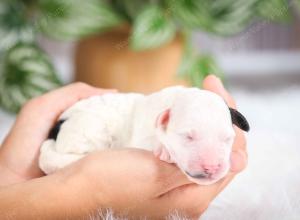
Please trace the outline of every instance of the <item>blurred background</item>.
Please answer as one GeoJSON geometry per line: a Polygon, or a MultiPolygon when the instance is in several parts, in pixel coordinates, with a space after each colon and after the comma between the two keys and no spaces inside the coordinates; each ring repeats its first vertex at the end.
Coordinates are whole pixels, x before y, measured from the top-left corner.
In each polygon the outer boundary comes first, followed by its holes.
{"type": "MultiPolygon", "coordinates": [[[[282,175],[291,175],[290,170],[285,164],[292,164],[294,169],[300,169],[300,116],[300,1],[277,0],[199,1],[188,0],[146,1],[112,1],[90,0],[85,3],[75,0],[35,0],[8,1],[4,0],[0,5],[0,103],[2,107],[0,111],[0,142],[9,130],[21,105],[30,98],[76,80],[83,81],[99,87],[113,87],[125,92],[130,91],[149,93],[167,86],[181,84],[189,86],[200,86],[203,78],[211,72],[220,76],[237,101],[240,110],[250,122],[251,130],[248,136],[249,162],[248,170],[238,178],[247,178],[267,163],[269,168],[264,171],[266,176],[278,169],[282,175]],[[273,158],[278,158],[282,163],[275,162],[273,158]]],[[[256,198],[252,200],[246,195],[232,195],[232,201],[248,201],[248,209],[238,209],[231,213],[227,219],[237,219],[237,211],[242,212],[251,219],[266,219],[271,212],[277,214],[277,219],[300,219],[300,201],[291,195],[300,194],[300,180],[295,178],[289,182],[285,182],[282,188],[292,188],[294,191],[268,190],[270,185],[256,188],[258,194],[279,200],[269,209],[261,210],[265,200],[256,198]],[[261,215],[255,215],[257,209],[261,215]]],[[[223,209],[217,205],[208,211],[207,218],[223,219],[215,213],[223,209]]],[[[235,209],[237,204],[231,204],[227,201],[225,209],[230,208],[235,209]]],[[[272,174],[269,179],[262,179],[269,184],[274,184],[272,174]]],[[[234,185],[223,194],[227,196],[234,185]]]]}

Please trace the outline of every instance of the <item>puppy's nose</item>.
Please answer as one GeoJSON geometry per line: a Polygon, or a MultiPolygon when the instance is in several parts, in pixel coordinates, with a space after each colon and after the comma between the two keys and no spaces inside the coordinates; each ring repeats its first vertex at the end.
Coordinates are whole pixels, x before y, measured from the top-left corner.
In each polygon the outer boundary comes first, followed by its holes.
{"type": "Polygon", "coordinates": [[[216,173],[220,170],[221,166],[221,164],[203,164],[201,165],[203,169],[206,174],[212,175],[216,173]]]}

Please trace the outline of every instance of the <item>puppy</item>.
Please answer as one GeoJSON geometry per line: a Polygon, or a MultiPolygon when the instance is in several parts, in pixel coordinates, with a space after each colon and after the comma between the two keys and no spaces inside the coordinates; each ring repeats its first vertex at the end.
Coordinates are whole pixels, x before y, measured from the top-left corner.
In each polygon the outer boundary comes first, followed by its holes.
{"type": "Polygon", "coordinates": [[[230,168],[230,154],[235,135],[232,123],[245,131],[249,130],[248,122],[242,114],[235,110],[228,107],[222,98],[214,93],[196,88],[170,87],[147,96],[135,93],[123,94],[107,94],[79,101],[63,113],[55,126],[51,131],[48,139],[43,143],[39,160],[40,167],[47,175],[79,159],[93,151],[119,147],[129,147],[140,148],[152,151],[156,157],[169,163],[175,163],[190,180],[198,184],[205,185],[214,183],[225,176],[230,168]]]}

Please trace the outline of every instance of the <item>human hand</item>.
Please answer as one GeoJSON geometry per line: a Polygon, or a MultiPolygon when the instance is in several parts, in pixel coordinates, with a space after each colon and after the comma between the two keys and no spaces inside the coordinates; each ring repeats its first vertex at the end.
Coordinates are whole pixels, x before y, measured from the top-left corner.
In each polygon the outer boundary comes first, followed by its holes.
{"type": "MultiPolygon", "coordinates": [[[[176,210],[191,218],[197,218],[204,212],[210,203],[230,182],[236,174],[244,169],[247,163],[246,145],[244,133],[235,126],[236,136],[231,157],[231,171],[226,177],[213,185],[205,186],[200,186],[190,182],[180,170],[173,165],[159,161],[153,157],[150,152],[134,149],[111,150],[93,153],[69,167],[61,171],[62,173],[67,172],[69,177],[73,175],[74,181],[67,181],[72,182],[73,186],[67,187],[72,191],[73,188],[82,190],[82,194],[88,195],[88,200],[97,207],[108,208],[112,208],[115,212],[131,216],[131,217],[146,216],[152,219],[159,219],[165,217],[172,211],[176,210]]],[[[204,82],[204,88],[222,96],[230,107],[235,108],[235,104],[233,99],[224,88],[220,80],[214,76],[208,76],[204,82]]]]}
{"type": "MultiPolygon", "coordinates": [[[[246,145],[246,139],[243,131],[238,128],[239,127],[234,126],[236,136],[233,144],[231,156],[231,168],[228,174],[222,179],[216,183],[211,185],[205,186],[201,186],[193,184],[186,185],[173,190],[170,192],[168,197],[174,202],[178,202],[182,210],[189,210],[185,213],[194,213],[194,215],[189,215],[196,217],[202,214],[206,209],[214,198],[233,180],[234,176],[246,168],[248,159],[246,145]]],[[[203,84],[203,89],[208,90],[217,94],[221,96],[225,101],[229,107],[236,109],[236,105],[234,100],[224,87],[220,79],[213,75],[210,75],[204,79],[203,84]]]]}
{"type": "Polygon", "coordinates": [[[0,173],[1,185],[6,185],[42,176],[43,174],[38,165],[39,150],[42,143],[47,137],[50,129],[52,128],[60,114],[69,107],[79,100],[95,95],[100,95],[107,92],[112,92],[112,90],[105,90],[92,87],[82,83],[75,83],[30,100],[27,104],[25,104],[17,118],[10,132],[4,141],[0,150],[0,173]]]}
{"type": "MultiPolygon", "coordinates": [[[[234,176],[246,168],[247,164],[247,160],[246,139],[243,131],[238,128],[239,127],[234,126],[234,128],[236,135],[233,145],[231,156],[231,168],[228,174],[222,179],[216,183],[211,185],[206,186],[202,186],[193,184],[189,184],[181,186],[170,191],[166,195],[170,202],[176,204],[177,210],[181,210],[186,213],[190,217],[199,217],[206,209],[214,198],[233,180],[234,176]]],[[[204,79],[203,84],[203,89],[208,90],[217,94],[221,96],[225,101],[229,107],[236,109],[236,105],[234,100],[224,87],[220,79],[213,75],[210,75],[204,79]]]]}
{"type": "MultiPolygon", "coordinates": [[[[66,209],[73,208],[73,214],[82,214],[80,207],[85,207],[85,211],[89,208],[91,213],[99,208],[112,207],[116,212],[136,216],[148,216],[152,218],[163,218],[170,212],[174,210],[184,213],[189,217],[197,217],[202,214],[209,204],[222,189],[231,181],[235,174],[242,170],[246,166],[245,140],[242,132],[236,128],[237,136],[234,144],[232,158],[232,169],[228,176],[217,183],[209,186],[200,186],[190,182],[176,166],[157,160],[151,153],[136,149],[111,150],[94,153],[53,175],[47,176],[47,180],[62,179],[63,185],[59,191],[64,193],[64,200],[61,205],[67,203],[66,209]],[[83,198],[76,199],[79,194],[83,198]]],[[[0,160],[4,158],[6,163],[23,180],[41,176],[42,174],[38,167],[37,158],[40,145],[46,138],[50,129],[62,111],[82,97],[73,98],[68,105],[56,109],[56,114],[47,112],[57,104],[57,99],[62,98],[56,95],[49,104],[44,99],[39,101],[35,100],[24,108],[16,123],[13,130],[4,143],[5,151],[0,151],[0,160]],[[43,114],[42,120],[49,122],[44,124],[40,121],[32,123],[35,116],[43,114]],[[27,140],[28,135],[35,135],[41,141],[27,140]],[[29,130],[37,127],[41,130],[36,133],[29,130]],[[31,123],[28,129],[22,131],[22,127],[31,123]],[[31,106],[40,106],[41,110],[34,110],[31,106]],[[26,149],[18,148],[23,145],[28,147],[26,149]],[[16,140],[12,137],[22,137],[16,140]]],[[[210,75],[204,82],[204,88],[219,94],[227,101],[230,106],[234,108],[234,103],[229,95],[223,88],[219,80],[210,75]]],[[[57,181],[50,181],[49,187],[57,183],[57,181]]],[[[70,91],[65,98],[72,96],[70,91]]]]}

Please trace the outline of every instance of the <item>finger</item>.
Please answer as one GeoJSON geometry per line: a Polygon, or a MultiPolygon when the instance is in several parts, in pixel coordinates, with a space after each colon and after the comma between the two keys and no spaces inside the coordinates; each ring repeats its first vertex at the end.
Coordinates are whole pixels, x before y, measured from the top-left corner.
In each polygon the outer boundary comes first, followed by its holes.
{"type": "Polygon", "coordinates": [[[245,169],[247,165],[247,155],[245,151],[241,150],[242,151],[233,151],[231,157],[231,168],[229,172],[222,180],[217,183],[218,184],[218,188],[216,189],[218,193],[222,191],[232,180],[235,176],[235,175],[245,169]]]}
{"type": "Polygon", "coordinates": [[[247,165],[247,158],[248,158],[247,154],[245,150],[236,150],[231,153],[231,166],[230,171],[234,173],[238,173],[245,169],[247,165]]]}
{"type": "Polygon", "coordinates": [[[203,82],[203,87],[204,89],[215,93],[219,95],[225,100],[229,107],[236,108],[236,104],[234,100],[226,90],[223,85],[220,79],[217,77],[213,75],[210,75],[206,77],[203,82]]]}
{"type": "Polygon", "coordinates": [[[40,101],[45,100],[45,106],[48,106],[53,104],[55,105],[51,107],[55,109],[56,113],[60,113],[73,104],[81,99],[83,99],[87,98],[91,96],[101,95],[107,93],[116,92],[116,90],[109,90],[97,88],[96,88],[80,82],[78,83],[74,83],[48,93],[40,97],[40,101]]]}
{"type": "Polygon", "coordinates": [[[158,203],[159,208],[162,207],[169,210],[177,210],[192,216],[197,217],[205,211],[213,199],[231,182],[236,173],[230,172],[227,176],[216,183],[207,186],[203,186],[195,184],[187,184],[170,191],[158,198],[157,205],[158,203]]]}
{"type": "Polygon", "coordinates": [[[232,150],[235,151],[241,150],[246,151],[247,149],[246,150],[247,143],[244,132],[240,129],[238,127],[234,126],[234,128],[236,135],[234,141],[232,150]]]}
{"type": "MultiPolygon", "coordinates": [[[[32,135],[32,130],[36,128],[36,135],[40,134],[36,141],[40,142],[41,137],[44,138],[48,135],[48,132],[62,112],[79,100],[95,95],[100,95],[107,92],[114,92],[114,90],[104,90],[92,87],[86,84],[82,83],[75,83],[50,92],[46,94],[39,97],[35,98],[27,103],[22,109],[14,125],[13,130],[23,134],[18,136],[28,136],[32,135]],[[36,117],[41,116],[43,117],[36,117]]],[[[34,142],[34,139],[30,139],[31,142],[34,142]]]]}
{"type": "Polygon", "coordinates": [[[174,189],[182,186],[187,184],[191,184],[192,183],[186,176],[175,164],[171,164],[161,161],[156,158],[157,162],[157,166],[156,170],[159,172],[155,181],[157,184],[157,189],[155,197],[158,197],[174,189]]]}
{"type": "MultiPolygon", "coordinates": [[[[140,177],[144,179],[146,176],[147,180],[147,184],[151,187],[151,192],[150,196],[158,197],[166,192],[185,184],[190,183],[181,170],[174,164],[167,163],[158,159],[154,156],[152,152],[145,150],[133,148],[122,148],[118,149],[110,149],[100,152],[94,152],[84,159],[91,161],[93,160],[98,163],[99,161],[99,155],[103,155],[106,153],[110,153],[105,156],[106,160],[114,161],[118,157],[120,162],[125,159],[123,162],[129,166],[135,166],[130,168],[140,172],[137,170],[144,171],[140,173],[140,177]],[[140,164],[137,169],[136,164],[140,164]]],[[[118,164],[116,164],[116,169],[120,169],[118,164]]],[[[148,190],[144,189],[145,193],[148,190]]],[[[112,168],[112,165],[109,167],[112,168]]]]}
{"type": "Polygon", "coordinates": [[[42,122],[44,123],[48,123],[47,125],[45,124],[42,126],[46,129],[54,123],[59,115],[69,107],[81,99],[87,98],[91,96],[101,95],[105,93],[109,93],[116,92],[116,90],[108,90],[96,88],[83,83],[74,83],[56,90],[50,92],[39,97],[35,98],[27,103],[23,108],[18,118],[21,118],[26,121],[30,120],[31,122],[38,123],[42,122]],[[43,115],[42,120],[36,120],[36,115],[43,115]],[[27,117],[22,117],[23,113],[27,117]]]}
{"type": "Polygon", "coordinates": [[[247,165],[248,158],[247,153],[245,150],[235,150],[237,151],[233,151],[231,155],[231,167],[229,172],[222,180],[217,183],[218,187],[216,189],[218,193],[222,191],[232,180],[235,176],[235,175],[245,169],[247,165]]]}
{"type": "Polygon", "coordinates": [[[44,95],[47,96],[49,98],[57,98],[61,96],[62,94],[66,96],[74,97],[79,98],[86,98],[92,95],[100,95],[109,92],[115,92],[118,90],[112,89],[104,89],[93,87],[87,84],[81,82],[77,82],[66,86],[48,93],[44,95]]]}
{"type": "Polygon", "coordinates": [[[170,210],[177,210],[184,213],[188,214],[190,216],[195,216],[195,217],[201,213],[203,213],[209,204],[216,196],[220,192],[221,188],[221,183],[217,183],[212,185],[206,186],[202,186],[195,184],[187,184],[177,188],[165,194],[159,198],[157,202],[159,206],[170,210]]]}

